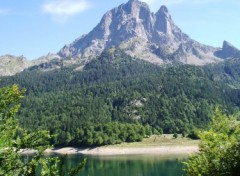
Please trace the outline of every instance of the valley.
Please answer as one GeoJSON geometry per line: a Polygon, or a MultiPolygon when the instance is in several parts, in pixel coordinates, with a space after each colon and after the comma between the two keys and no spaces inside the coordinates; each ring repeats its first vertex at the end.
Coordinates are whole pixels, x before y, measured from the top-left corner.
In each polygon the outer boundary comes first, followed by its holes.
{"type": "MultiPolygon", "coordinates": [[[[185,171],[188,175],[209,175],[209,173],[218,173],[213,175],[222,175],[219,173],[239,173],[239,156],[240,84],[240,50],[224,39],[221,47],[216,47],[203,44],[191,38],[176,25],[167,7],[163,4],[156,12],[152,12],[147,3],[136,0],[130,0],[106,12],[96,26],[88,34],[82,34],[72,42],[63,46],[55,53],[51,53],[30,61],[23,56],[14,56],[10,53],[0,57],[0,175],[12,174],[16,172],[20,175],[42,174],[49,175],[77,175],[82,169],[82,173],[101,174],[96,171],[99,166],[102,175],[109,173],[101,167],[106,164],[114,175],[125,173],[143,174],[150,175],[152,170],[155,175],[169,173],[175,175],[182,173],[182,163],[189,154],[193,154],[184,165],[185,171]],[[185,155],[178,161],[160,160],[168,155],[176,156],[185,155]],[[74,154],[69,157],[53,157],[52,154],[74,154]],[[91,162],[86,164],[86,160],[82,160],[82,155],[91,162]],[[156,164],[162,164],[163,172],[156,164]],[[37,151],[29,158],[30,152],[37,151]],[[95,166],[96,161],[103,164],[95,166]],[[78,165],[74,170],[71,165],[78,165]],[[129,162],[133,165],[128,168],[129,162]],[[135,155],[140,158],[135,160],[135,155]],[[26,149],[26,153],[20,153],[26,149]]],[[[67,4],[71,1],[64,1],[63,5],[67,4]]],[[[3,12],[0,7],[0,18],[3,12]]],[[[57,6],[57,1],[52,3],[57,6]]],[[[81,1],[82,5],[87,2],[81,1]]]]}

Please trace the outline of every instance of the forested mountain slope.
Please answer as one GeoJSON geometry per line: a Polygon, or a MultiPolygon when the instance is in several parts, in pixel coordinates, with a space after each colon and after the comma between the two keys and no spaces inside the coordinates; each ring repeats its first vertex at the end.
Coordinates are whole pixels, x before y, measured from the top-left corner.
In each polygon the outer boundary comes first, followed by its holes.
{"type": "Polygon", "coordinates": [[[223,63],[201,67],[185,65],[180,65],[160,67],[145,61],[133,58],[118,49],[111,49],[102,53],[101,56],[91,61],[81,70],[77,69],[73,66],[69,67],[64,67],[52,71],[44,72],[31,69],[31,71],[27,70],[14,76],[1,78],[0,83],[1,86],[10,85],[15,83],[27,89],[27,94],[23,102],[19,116],[22,126],[32,130],[41,129],[46,129],[50,130],[51,134],[58,134],[52,142],[58,145],[98,145],[116,143],[123,141],[129,141],[140,140],[146,133],[149,134],[150,125],[155,133],[162,132],[169,133],[178,132],[176,133],[188,132],[192,129],[206,127],[209,121],[209,118],[215,106],[221,106],[224,111],[231,113],[235,112],[239,109],[240,103],[239,101],[240,93],[238,89],[239,85],[240,65],[238,59],[233,59],[223,63]]]}

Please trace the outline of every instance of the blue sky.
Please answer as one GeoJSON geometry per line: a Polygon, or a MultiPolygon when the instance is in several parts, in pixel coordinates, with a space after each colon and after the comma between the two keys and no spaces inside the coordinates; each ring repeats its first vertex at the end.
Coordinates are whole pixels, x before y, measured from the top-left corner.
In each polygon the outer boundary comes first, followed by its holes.
{"type": "MultiPolygon", "coordinates": [[[[126,2],[126,0],[43,0],[0,0],[0,19],[1,23],[0,30],[0,55],[9,54],[18,56],[23,55],[29,59],[35,59],[50,52],[56,53],[66,44],[70,43],[80,36],[89,32],[96,26],[105,12],[121,4],[126,2]]],[[[152,11],[156,12],[163,4],[167,6],[174,22],[187,34],[192,38],[202,43],[218,47],[221,47],[223,40],[227,40],[240,49],[240,1],[236,0],[141,0],[148,3],[152,11]]]]}

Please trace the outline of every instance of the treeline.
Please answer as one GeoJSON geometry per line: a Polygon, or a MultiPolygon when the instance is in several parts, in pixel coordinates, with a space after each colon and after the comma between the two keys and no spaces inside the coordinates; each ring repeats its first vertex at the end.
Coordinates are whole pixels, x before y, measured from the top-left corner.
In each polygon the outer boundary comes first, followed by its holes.
{"type": "Polygon", "coordinates": [[[97,146],[106,145],[119,144],[123,142],[138,142],[142,141],[143,138],[151,135],[152,133],[152,129],[149,125],[145,126],[144,126],[140,124],[134,124],[114,122],[110,122],[105,124],[99,123],[98,124],[88,123],[84,126],[81,128],[76,128],[76,130],[71,133],[58,129],[55,136],[52,140],[52,143],[56,145],[65,146],[97,146]]]}
{"type": "Polygon", "coordinates": [[[31,68],[22,72],[11,77],[4,77],[0,79],[1,87],[14,84],[16,83],[23,87],[27,88],[27,94],[31,94],[36,95],[47,92],[60,90],[64,91],[68,90],[72,90],[81,87],[87,87],[94,84],[107,83],[113,81],[121,80],[124,78],[132,77],[151,74],[158,74],[161,69],[160,67],[147,62],[142,61],[138,59],[135,59],[125,54],[119,50],[113,53],[105,52],[98,58],[92,61],[85,66],[83,70],[79,71],[75,71],[77,66],[65,67],[51,71],[32,70],[31,68]]]}
{"type": "MultiPolygon", "coordinates": [[[[121,129],[127,130],[128,127],[124,128],[119,126],[129,124],[129,128],[135,128],[135,126],[146,126],[150,125],[154,133],[164,132],[165,133],[188,133],[195,128],[202,128],[207,126],[215,106],[219,106],[228,113],[233,113],[239,111],[240,101],[240,92],[237,88],[237,74],[240,75],[239,64],[235,59],[232,65],[230,60],[226,68],[223,63],[218,65],[202,67],[183,65],[160,67],[131,57],[123,53],[119,50],[104,52],[102,56],[88,63],[82,71],[75,71],[75,68],[64,68],[48,72],[34,71],[26,71],[11,77],[2,78],[0,81],[0,86],[9,85],[16,83],[27,89],[27,94],[22,104],[21,110],[18,115],[22,126],[31,130],[42,129],[47,129],[56,137],[52,142],[58,145],[103,145],[109,143],[117,143],[124,140],[128,141],[127,137],[123,140],[119,136],[116,132],[110,135],[116,136],[108,139],[105,131],[100,132],[98,125],[102,126],[106,125],[121,129]],[[91,128],[93,139],[89,141],[83,137],[87,135],[85,128],[91,128]],[[98,136],[99,140],[95,141],[98,136]]],[[[136,130],[135,140],[139,140],[142,135],[140,131],[136,130]]]]}

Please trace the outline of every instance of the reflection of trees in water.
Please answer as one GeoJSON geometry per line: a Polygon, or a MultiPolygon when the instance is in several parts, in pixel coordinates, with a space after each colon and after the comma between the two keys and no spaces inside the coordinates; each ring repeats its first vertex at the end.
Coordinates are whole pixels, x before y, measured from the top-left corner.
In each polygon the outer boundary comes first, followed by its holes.
{"type": "MultiPolygon", "coordinates": [[[[99,176],[121,176],[125,175],[138,176],[177,176],[182,174],[182,163],[181,165],[182,160],[172,159],[174,158],[168,159],[161,159],[161,156],[113,156],[109,157],[87,157],[87,163],[83,170],[80,173],[80,175],[99,176]]],[[[67,167],[70,168],[76,165],[82,161],[83,156],[77,155],[71,155],[68,160],[67,167]]]]}

